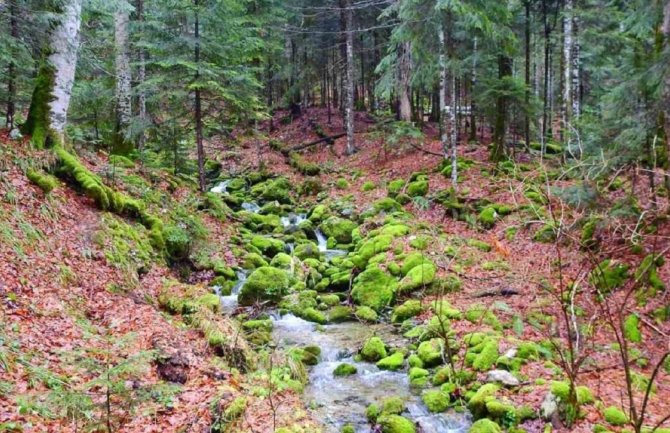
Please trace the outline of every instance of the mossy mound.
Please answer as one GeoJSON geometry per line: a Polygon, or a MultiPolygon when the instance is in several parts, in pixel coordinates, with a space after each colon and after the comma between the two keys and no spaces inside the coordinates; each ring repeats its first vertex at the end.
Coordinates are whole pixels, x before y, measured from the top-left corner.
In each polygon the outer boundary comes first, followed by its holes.
{"type": "Polygon", "coordinates": [[[367,322],[378,322],[378,315],[372,308],[365,306],[359,306],[355,311],[355,317],[360,320],[367,322]]]}
{"type": "Polygon", "coordinates": [[[450,396],[446,393],[438,389],[424,391],[421,396],[422,400],[428,409],[430,411],[436,413],[443,412],[449,407],[450,401],[450,396]]]}
{"type": "Polygon", "coordinates": [[[601,294],[606,294],[622,286],[628,278],[628,265],[609,259],[602,261],[595,269],[594,267],[589,276],[589,283],[595,287],[601,294]]]}
{"type": "Polygon", "coordinates": [[[413,422],[406,418],[399,415],[383,415],[378,418],[377,422],[381,427],[382,433],[416,433],[416,429],[413,422]]]}
{"type": "Polygon", "coordinates": [[[357,368],[353,365],[345,363],[342,363],[337,366],[333,372],[333,376],[338,377],[349,376],[357,373],[357,368]]]}
{"type": "Polygon", "coordinates": [[[486,403],[494,397],[499,390],[499,386],[494,384],[485,384],[478,389],[468,402],[468,407],[476,420],[485,416],[487,412],[486,403]]]}
{"type": "Polygon", "coordinates": [[[361,357],[365,360],[371,362],[375,362],[387,356],[387,353],[385,345],[382,339],[378,337],[372,337],[365,342],[363,347],[360,352],[361,357]]]}
{"type": "Polygon", "coordinates": [[[55,177],[37,170],[31,168],[26,171],[26,175],[30,181],[36,185],[46,194],[52,191],[58,185],[58,181],[55,177]]]}
{"type": "Polygon", "coordinates": [[[420,180],[409,183],[407,187],[407,194],[411,197],[415,197],[424,196],[428,193],[429,185],[427,180],[420,180]]]}
{"type": "Polygon", "coordinates": [[[354,301],[359,305],[366,306],[378,311],[387,306],[393,301],[398,282],[392,277],[377,267],[373,267],[364,271],[355,278],[353,288],[351,294],[354,301]]]}
{"type": "Polygon", "coordinates": [[[383,358],[376,363],[377,367],[382,370],[389,370],[394,371],[402,369],[404,365],[404,355],[400,352],[396,352],[391,355],[383,358]]]}
{"type": "Polygon", "coordinates": [[[247,279],[241,289],[239,296],[239,301],[240,305],[251,305],[256,302],[261,301],[268,301],[275,302],[279,301],[289,288],[289,279],[287,273],[283,270],[267,266],[262,266],[252,272],[247,279]]]}
{"type": "Polygon", "coordinates": [[[480,419],[474,423],[470,428],[469,433],[502,433],[501,427],[495,422],[488,419],[480,419]]]}
{"type": "Polygon", "coordinates": [[[612,425],[617,426],[622,426],[628,423],[628,418],[624,412],[620,409],[614,406],[611,406],[606,408],[603,412],[604,417],[605,421],[612,425]]]}
{"type": "Polygon", "coordinates": [[[417,350],[417,355],[421,360],[426,367],[433,367],[442,364],[442,340],[437,338],[432,339],[427,341],[422,342],[419,346],[417,350]]]}
{"type": "Polygon", "coordinates": [[[334,238],[338,243],[347,244],[352,242],[352,231],[357,228],[357,224],[350,220],[337,217],[330,217],[321,223],[320,227],[323,233],[329,238],[334,238]]]}
{"type": "Polygon", "coordinates": [[[404,278],[400,281],[399,290],[401,292],[409,292],[417,289],[426,287],[433,283],[435,279],[437,269],[433,264],[425,263],[411,269],[404,278]]]}
{"type": "Polygon", "coordinates": [[[416,300],[409,300],[400,305],[394,308],[391,318],[392,322],[396,323],[400,323],[407,319],[414,317],[418,315],[422,312],[422,306],[420,301],[416,300]]]}
{"type": "Polygon", "coordinates": [[[285,245],[283,241],[274,238],[257,235],[251,239],[251,245],[259,249],[262,253],[268,257],[273,257],[277,254],[285,250],[285,245]]]}

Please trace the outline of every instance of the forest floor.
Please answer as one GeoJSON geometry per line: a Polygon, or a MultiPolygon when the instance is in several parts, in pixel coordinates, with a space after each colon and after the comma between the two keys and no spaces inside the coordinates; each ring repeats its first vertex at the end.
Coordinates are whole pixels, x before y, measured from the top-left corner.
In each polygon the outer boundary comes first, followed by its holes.
{"type": "MultiPolygon", "coordinates": [[[[73,432],[86,425],[91,431],[105,431],[107,419],[116,432],[205,432],[216,421],[217,407],[228,408],[242,395],[246,397],[244,417],[232,429],[220,431],[271,432],[273,426],[300,426],[302,432],[319,431],[300,394],[286,388],[270,398],[256,390],[272,379],[235,365],[211,344],[212,327],[226,334],[237,333],[235,319],[207,312],[196,322],[166,308],[165,293],[199,297],[211,292],[207,285],[214,273],[205,266],[196,267],[188,277],[146,248],[147,235],[137,223],[97,209],[94,201],[62,182],[47,196],[23,174],[27,166],[54,166],[50,151],[32,151],[26,142],[11,141],[4,131],[0,139],[0,431],[73,432]]],[[[470,311],[474,304],[494,313],[500,323],[500,353],[504,353],[518,341],[547,342],[551,337],[565,337],[566,330],[556,292],[572,281],[585,286],[577,296],[584,336],[580,348],[587,359],[576,382],[589,388],[595,400],[583,406],[584,415],[571,429],[554,424],[557,431],[592,432],[594,424],[602,424],[606,406],[626,407],[624,375],[614,334],[587,280],[593,266],[605,259],[629,264],[632,273],[650,252],[669,254],[670,224],[667,219],[653,218],[654,232],[640,233],[640,228],[657,209],[668,209],[668,197],[659,197],[654,208],[645,176],[620,172],[615,188],[604,185],[591,208],[570,205],[554,193],[554,188],[568,188],[580,182],[560,175],[562,168],[559,158],[549,158],[540,166],[538,155],[518,155],[526,169],[504,173],[489,162],[486,145],[461,143],[458,156],[465,161],[457,189],[465,204],[487,202],[525,210],[498,217],[492,227],[485,228],[475,217],[455,219],[441,201],[451,186],[450,177],[439,172],[441,147],[434,126],[427,125],[421,151],[403,141],[388,141],[389,133],[364,114],[357,112],[357,153],[345,157],[343,137],[330,146],[320,144],[303,152],[304,159],[321,167],[319,176],[303,176],[271,142],[287,147],[318,139],[316,124],[329,136],[342,131],[341,119],[334,115],[330,125],[325,109],[311,109],[290,124],[281,124],[282,113],[277,113],[273,122],[277,129],[268,135],[238,135],[237,147],[211,142],[206,152],[222,163],[223,178],[263,168],[288,178],[294,186],[314,179],[324,191],[319,200],[329,204],[347,201],[360,213],[387,196],[386,184],[395,179],[411,180],[413,173],[424,172],[430,186],[428,196],[403,205],[411,215],[412,233],[401,240],[407,252],[423,238],[423,251],[438,267],[438,278],[459,277],[461,288],[443,295],[458,311],[470,311]],[[594,237],[598,245],[593,249],[580,248],[581,226],[596,213],[601,217],[594,237]],[[638,218],[615,216],[608,212],[631,197],[637,198],[638,218]],[[537,232],[549,223],[561,227],[561,242],[538,242],[537,232]],[[472,238],[487,244],[486,252],[473,246],[472,238]],[[644,239],[640,248],[630,248],[637,238],[644,239]],[[444,252],[456,245],[456,254],[444,252]]],[[[200,251],[232,268],[242,262],[232,246],[240,235],[240,218],[223,219],[201,210],[194,187],[146,167],[125,168],[118,181],[110,177],[108,156],[80,149],[79,156],[88,169],[132,196],[156,194],[152,208],[166,219],[196,212],[207,234],[200,251]]],[[[639,316],[640,342],[631,342],[637,375],[649,378],[654,364],[670,346],[670,320],[658,316],[670,303],[667,290],[627,303],[625,313],[639,316]]],[[[539,358],[524,363],[517,374],[525,380],[519,389],[501,389],[499,397],[517,407],[526,405],[538,410],[554,380],[565,380],[559,361],[539,358]]],[[[647,425],[653,425],[670,412],[670,374],[662,369],[648,408],[647,425]]],[[[492,327],[481,320],[455,320],[451,327],[459,336],[492,327]]],[[[670,262],[657,267],[658,279],[670,285],[670,262]]],[[[545,421],[530,420],[521,425],[528,431],[544,431],[545,421]]],[[[437,294],[420,292],[402,297],[429,303],[437,294]]],[[[298,207],[309,210],[318,202],[315,196],[303,196],[298,207]]],[[[611,305],[623,303],[625,288],[610,295],[611,305]]],[[[429,319],[429,309],[419,317],[429,319]]]]}

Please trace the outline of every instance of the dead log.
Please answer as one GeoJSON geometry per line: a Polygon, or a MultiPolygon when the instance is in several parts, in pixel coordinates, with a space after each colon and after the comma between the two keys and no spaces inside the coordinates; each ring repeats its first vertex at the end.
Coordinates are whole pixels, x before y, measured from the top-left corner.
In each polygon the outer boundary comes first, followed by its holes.
{"type": "Polygon", "coordinates": [[[286,156],[287,156],[292,152],[300,151],[315,145],[325,142],[329,145],[333,145],[335,140],[342,137],[346,136],[346,133],[341,133],[331,136],[327,136],[311,142],[305,143],[289,148],[281,150],[281,153],[286,156]]]}

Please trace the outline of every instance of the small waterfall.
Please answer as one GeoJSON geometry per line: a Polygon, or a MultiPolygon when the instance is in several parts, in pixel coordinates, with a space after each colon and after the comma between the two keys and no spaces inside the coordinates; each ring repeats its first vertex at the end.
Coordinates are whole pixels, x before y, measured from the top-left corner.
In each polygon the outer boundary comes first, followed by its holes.
{"type": "Polygon", "coordinates": [[[327,250],[327,238],[319,228],[318,227],[315,231],[315,235],[317,239],[318,247],[320,252],[326,252],[327,250]]]}
{"type": "Polygon", "coordinates": [[[299,226],[302,222],[306,220],[306,214],[289,214],[288,216],[284,216],[280,218],[280,220],[284,228],[291,228],[299,226]]]}
{"type": "Polygon", "coordinates": [[[220,293],[220,287],[215,286],[215,293],[220,296],[221,308],[223,313],[228,314],[232,314],[238,306],[238,296],[241,289],[243,285],[247,278],[248,271],[244,270],[238,270],[237,273],[237,281],[231,290],[231,294],[226,296],[221,296],[220,293]]]}
{"type": "Polygon", "coordinates": [[[228,184],[232,181],[229,179],[221,182],[217,185],[212,188],[211,188],[210,192],[222,194],[227,192],[227,188],[228,184]]]}
{"type": "Polygon", "coordinates": [[[260,207],[257,203],[253,202],[245,202],[240,206],[245,210],[253,213],[257,213],[259,212],[261,208],[260,207]]]}

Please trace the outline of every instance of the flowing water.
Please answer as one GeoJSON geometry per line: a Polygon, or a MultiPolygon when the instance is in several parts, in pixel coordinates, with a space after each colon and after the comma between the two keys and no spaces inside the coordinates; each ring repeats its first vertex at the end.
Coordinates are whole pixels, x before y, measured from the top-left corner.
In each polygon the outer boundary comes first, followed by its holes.
{"type": "Polygon", "coordinates": [[[221,309],[223,313],[228,314],[232,314],[238,306],[238,297],[240,290],[247,278],[248,272],[245,270],[237,270],[237,277],[238,279],[235,285],[232,287],[230,295],[221,295],[219,286],[214,286],[215,293],[219,296],[221,305],[221,309]]]}
{"type": "Polygon", "coordinates": [[[241,204],[242,209],[254,213],[258,213],[261,209],[259,205],[257,203],[253,202],[245,202],[241,204]]]}
{"type": "Polygon", "coordinates": [[[227,192],[227,188],[228,184],[232,181],[229,179],[221,182],[212,188],[211,189],[210,191],[214,193],[218,193],[220,194],[225,193],[227,192]]]}
{"type": "Polygon", "coordinates": [[[303,213],[299,214],[290,214],[287,216],[281,217],[280,220],[284,228],[297,228],[300,224],[306,220],[306,214],[303,213]]]}
{"type": "Polygon", "coordinates": [[[317,241],[318,248],[320,252],[323,252],[327,260],[330,260],[335,257],[347,255],[347,251],[343,250],[333,249],[328,249],[327,244],[327,239],[324,233],[318,228],[314,231],[317,241]]]}
{"type": "Polygon", "coordinates": [[[381,324],[372,326],[354,322],[328,325],[317,328],[315,324],[288,314],[274,320],[273,338],[279,347],[318,345],[322,350],[319,364],[309,369],[309,383],[305,390],[304,397],[315,417],[323,423],[327,433],[338,433],[343,425],[350,423],[354,426],[357,432],[366,433],[373,432],[365,416],[366,407],[372,403],[378,403],[383,399],[390,396],[396,396],[404,399],[406,403],[406,416],[413,420],[423,433],[464,433],[468,431],[471,423],[469,414],[450,412],[439,414],[431,414],[423,404],[418,394],[411,392],[407,371],[392,372],[378,369],[375,364],[354,361],[353,355],[363,344],[365,340],[374,334],[381,336],[388,343],[393,344],[394,339],[400,344],[398,336],[394,334],[392,326],[381,324]],[[349,363],[357,367],[357,373],[347,377],[333,377],[333,370],[342,362],[349,363]]]}

